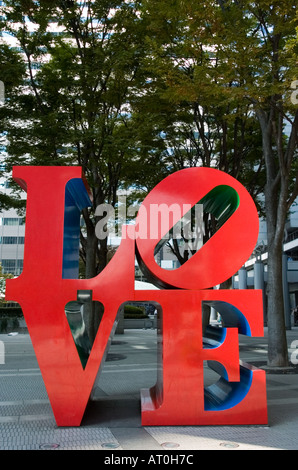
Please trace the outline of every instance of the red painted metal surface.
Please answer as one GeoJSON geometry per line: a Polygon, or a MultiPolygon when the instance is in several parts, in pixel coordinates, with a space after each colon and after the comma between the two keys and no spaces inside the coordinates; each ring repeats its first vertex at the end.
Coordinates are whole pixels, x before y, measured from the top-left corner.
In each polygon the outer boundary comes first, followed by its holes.
{"type": "Polygon", "coordinates": [[[24,266],[22,275],[7,283],[6,298],[17,301],[21,305],[28,329],[55,417],[58,426],[79,426],[91,393],[93,385],[115,322],[119,306],[134,294],[134,263],[130,263],[134,256],[134,242],[129,237],[125,237],[117,255],[98,278],[83,280],[62,278],[65,186],[70,179],[82,177],[81,168],[31,167],[19,167],[14,169],[14,178],[27,188],[27,200],[24,266]],[[103,303],[105,310],[86,368],[83,370],[64,310],[67,303],[77,299],[77,290],[92,290],[93,294],[92,299],[103,303]]]}
{"type": "MultiPolygon", "coordinates": [[[[103,272],[93,279],[65,279],[65,251],[66,187],[69,181],[80,181],[84,178],[79,167],[15,167],[13,177],[27,191],[27,202],[24,268],[20,278],[7,281],[6,299],[20,302],[58,426],[76,426],[80,425],[99,368],[104,357],[109,340],[114,330],[119,307],[126,301],[154,301],[161,306],[160,351],[160,369],[156,386],[142,392],[142,424],[150,425],[267,424],[265,372],[243,365],[239,366],[238,332],[254,336],[263,336],[262,294],[258,291],[214,290],[210,288],[227,279],[241,267],[254,248],[258,233],[258,216],[252,200],[242,185],[228,175],[213,169],[197,168],[181,171],[167,178],[151,192],[144,202],[143,208],[149,210],[153,204],[178,204],[183,212],[186,204],[193,206],[217,187],[223,188],[222,196],[214,198],[211,208],[223,202],[226,187],[232,188],[239,199],[237,206],[216,234],[182,267],[173,271],[162,270],[154,261],[154,248],[159,240],[150,238],[149,230],[151,222],[144,210],[139,213],[136,227],[124,227],[123,240],[116,254],[103,272]],[[76,299],[79,290],[92,290],[92,300],[102,302],[105,311],[86,366],[82,366],[65,313],[65,304],[76,299]],[[215,306],[222,315],[224,326],[222,338],[218,341],[204,341],[202,329],[202,302],[207,302],[215,306]],[[170,290],[134,291],[135,246],[140,262],[156,283],[171,288],[170,290]],[[204,390],[203,365],[207,360],[220,371],[222,378],[215,387],[204,390]]],[[[72,196],[76,201],[76,191],[84,191],[78,186],[72,196]]]]}
{"type": "MultiPolygon", "coordinates": [[[[253,201],[245,188],[236,180],[227,174],[211,168],[190,168],[175,173],[166,178],[153,189],[145,199],[141,206],[147,210],[140,210],[136,222],[137,229],[141,236],[137,238],[137,250],[140,260],[147,272],[147,275],[166,286],[184,289],[202,289],[211,288],[223,282],[236,273],[248,259],[256,245],[259,228],[258,215],[253,201]],[[180,215],[184,215],[188,209],[198,203],[216,187],[227,187],[234,189],[239,198],[239,206],[233,214],[202,248],[184,264],[176,270],[168,271],[157,265],[154,258],[154,250],[158,240],[155,236],[157,232],[160,240],[168,228],[159,219],[159,226],[155,228],[157,221],[155,215],[156,211],[150,208],[164,205],[170,208],[179,206],[180,210],[173,210],[173,223],[177,222],[180,215]]],[[[213,205],[221,207],[222,202],[220,192],[213,205]]],[[[168,212],[164,209],[162,216],[166,217],[168,212]]]]}
{"type": "Polygon", "coordinates": [[[236,307],[243,312],[252,327],[252,336],[262,336],[261,304],[261,292],[250,292],[248,297],[247,291],[214,290],[198,291],[182,291],[174,290],[170,292],[162,291],[155,291],[137,294],[137,300],[156,300],[162,308],[162,326],[159,356],[159,373],[157,384],[151,390],[142,390],[142,424],[147,426],[154,425],[190,425],[267,424],[266,387],[265,372],[246,365],[242,366],[244,373],[240,378],[238,331],[238,327],[227,328],[227,332],[224,342],[217,347],[211,348],[203,348],[201,301],[223,300],[236,307]],[[227,374],[227,380],[214,386],[214,390],[210,391],[209,396],[215,405],[210,409],[207,405],[207,400],[204,382],[203,361],[216,361],[225,367],[227,374]],[[238,389],[229,389],[229,382],[239,385],[238,389]]]}

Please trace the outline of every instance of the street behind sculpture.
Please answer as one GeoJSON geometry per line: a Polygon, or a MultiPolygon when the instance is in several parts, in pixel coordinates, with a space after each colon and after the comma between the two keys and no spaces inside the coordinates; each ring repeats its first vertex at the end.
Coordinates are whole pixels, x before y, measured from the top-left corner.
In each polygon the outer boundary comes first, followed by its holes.
{"type": "Polygon", "coordinates": [[[99,369],[104,359],[116,326],[119,309],[125,302],[144,301],[158,304],[161,314],[161,324],[158,356],[160,364],[157,382],[151,389],[141,391],[142,425],[186,425],[267,424],[267,413],[265,372],[239,361],[238,335],[263,336],[262,292],[252,290],[219,290],[211,288],[223,282],[238,271],[253,251],[258,237],[258,215],[253,202],[245,188],[229,175],[211,168],[193,168],[180,171],[163,180],[145,199],[134,226],[124,226],[121,245],[103,272],[93,279],[78,279],[80,210],[91,205],[88,188],[80,167],[14,167],[13,177],[27,193],[26,229],[23,273],[18,278],[7,281],[6,299],[17,302],[21,305],[55,417],[58,426],[80,426],[99,369]],[[155,218],[157,238],[149,236],[152,231],[151,208],[155,205],[167,207],[176,204],[181,210],[172,213],[172,226],[179,222],[179,217],[184,216],[186,209],[202,203],[203,210],[214,215],[221,223],[218,231],[181,267],[170,271],[159,267],[154,258],[155,248],[168,229],[155,218]],[[104,312],[94,343],[89,344],[77,306],[92,301],[101,302],[104,312]],[[203,338],[202,319],[202,303],[212,306],[221,314],[223,328],[208,328],[203,338]],[[161,289],[151,291],[136,291],[134,287],[135,256],[148,279],[161,289]],[[220,374],[219,382],[204,389],[203,366],[205,361],[220,374]]]}

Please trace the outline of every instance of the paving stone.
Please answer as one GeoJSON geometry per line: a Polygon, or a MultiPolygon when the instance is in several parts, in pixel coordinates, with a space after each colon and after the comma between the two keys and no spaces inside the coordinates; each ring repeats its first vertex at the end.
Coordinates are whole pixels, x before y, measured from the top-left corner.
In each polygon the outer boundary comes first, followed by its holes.
{"type": "MultiPolygon", "coordinates": [[[[267,386],[269,426],[213,426],[142,427],[140,416],[140,388],[150,387],[155,384],[157,372],[156,332],[151,330],[133,330],[125,333],[119,340],[113,342],[110,352],[115,360],[106,363],[93,391],[93,400],[87,408],[81,428],[57,428],[44,385],[36,360],[28,334],[9,338],[5,335],[0,335],[0,340],[4,341],[7,361],[5,365],[0,365],[0,450],[89,450],[113,451],[149,449],[166,452],[175,451],[224,450],[274,450],[285,449],[298,450],[297,430],[298,426],[298,374],[267,374],[267,386]]],[[[253,339],[241,337],[242,357],[247,360],[263,361],[266,350],[266,338],[253,339]]],[[[287,332],[289,345],[298,338],[298,327],[287,332]]],[[[206,380],[213,379],[206,370],[206,380]]]]}

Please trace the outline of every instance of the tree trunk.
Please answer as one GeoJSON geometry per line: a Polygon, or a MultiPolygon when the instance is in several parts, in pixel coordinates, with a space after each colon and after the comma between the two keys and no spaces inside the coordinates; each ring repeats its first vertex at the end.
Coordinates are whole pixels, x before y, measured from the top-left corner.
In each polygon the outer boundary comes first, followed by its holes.
{"type": "Polygon", "coordinates": [[[268,250],[268,274],[267,287],[268,301],[267,314],[268,336],[268,365],[272,367],[288,367],[288,354],[284,308],[283,287],[283,271],[282,267],[283,247],[283,237],[287,211],[286,204],[282,204],[283,196],[283,192],[282,187],[279,193],[267,185],[265,197],[267,224],[268,250]]]}
{"type": "MultiPolygon", "coordinates": [[[[268,269],[267,292],[268,296],[267,311],[268,339],[268,365],[272,367],[288,367],[288,356],[286,332],[285,317],[284,313],[282,269],[283,239],[288,207],[289,175],[289,170],[279,149],[278,162],[275,156],[274,143],[277,139],[275,130],[275,140],[274,137],[274,130],[276,126],[276,119],[275,121],[276,110],[273,103],[269,112],[266,112],[260,108],[256,107],[256,112],[262,131],[262,144],[265,161],[267,178],[265,190],[265,206],[267,229],[268,269]]],[[[283,122],[278,119],[279,125],[283,122]]]]}
{"type": "MultiPolygon", "coordinates": [[[[100,302],[96,302],[92,301],[87,304],[84,309],[85,317],[87,328],[88,334],[91,344],[93,344],[95,338],[104,312],[104,307],[100,302]]],[[[86,280],[95,277],[98,273],[98,266],[97,262],[98,256],[98,240],[95,233],[95,228],[92,234],[89,228],[86,243],[86,280]]],[[[103,270],[106,264],[106,254],[104,249],[99,251],[100,255],[100,271],[103,270]]],[[[103,240],[104,243],[107,240],[103,240]]]]}
{"type": "Polygon", "coordinates": [[[274,367],[288,367],[288,354],[286,332],[284,313],[283,285],[282,274],[282,246],[274,246],[268,247],[268,282],[267,286],[268,296],[268,310],[267,314],[268,320],[268,365],[274,367]]]}
{"type": "Polygon", "coordinates": [[[94,230],[92,234],[90,229],[88,231],[86,239],[86,279],[89,279],[95,277],[97,273],[97,248],[98,240],[94,230]]]}

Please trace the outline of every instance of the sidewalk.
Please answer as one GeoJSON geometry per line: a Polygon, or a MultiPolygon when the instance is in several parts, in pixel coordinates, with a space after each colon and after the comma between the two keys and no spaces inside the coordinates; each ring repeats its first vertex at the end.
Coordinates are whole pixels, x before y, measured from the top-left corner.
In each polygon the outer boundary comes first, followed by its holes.
{"type": "MultiPolygon", "coordinates": [[[[115,455],[122,455],[118,451],[148,450],[161,452],[207,450],[259,450],[298,449],[298,367],[292,367],[288,373],[267,373],[267,387],[269,426],[212,426],[151,427],[142,428],[140,410],[140,388],[152,387],[156,380],[156,330],[126,330],[125,334],[114,337],[105,366],[94,390],[94,400],[88,405],[81,428],[57,428],[28,333],[13,336],[0,335],[0,339],[5,350],[5,364],[0,364],[0,449],[19,450],[59,449],[68,450],[82,450],[93,449],[115,451],[115,455]]],[[[241,359],[260,367],[266,363],[266,328],[264,338],[248,338],[240,336],[241,359]]],[[[298,340],[298,327],[287,332],[290,357],[295,348],[292,342],[298,340]]]]}

